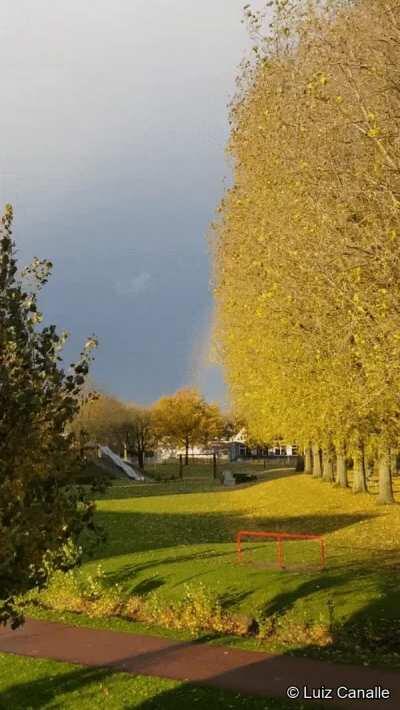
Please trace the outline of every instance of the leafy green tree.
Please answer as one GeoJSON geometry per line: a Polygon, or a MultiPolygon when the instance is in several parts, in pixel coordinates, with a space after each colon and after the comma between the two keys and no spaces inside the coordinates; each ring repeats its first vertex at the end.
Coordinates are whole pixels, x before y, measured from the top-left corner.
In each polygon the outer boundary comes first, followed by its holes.
{"type": "Polygon", "coordinates": [[[46,582],[50,568],[65,568],[79,561],[79,546],[85,531],[96,531],[93,520],[94,505],[88,493],[74,484],[74,478],[80,470],[81,462],[74,437],[67,429],[79,406],[79,396],[87,374],[95,339],[89,339],[78,363],[67,373],[62,369],[60,352],[66,337],[57,333],[54,325],[39,327],[41,319],[37,303],[38,290],[46,284],[51,267],[51,262],[36,259],[22,274],[18,274],[12,231],[13,211],[8,204],[0,224],[0,624],[10,622],[14,628],[23,620],[14,597],[46,582]]]}

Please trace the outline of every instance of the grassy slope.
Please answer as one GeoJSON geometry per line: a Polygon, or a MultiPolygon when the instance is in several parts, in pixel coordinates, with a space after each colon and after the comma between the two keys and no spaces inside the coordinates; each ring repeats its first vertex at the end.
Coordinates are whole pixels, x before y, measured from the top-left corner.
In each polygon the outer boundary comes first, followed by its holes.
{"type": "MultiPolygon", "coordinates": [[[[162,463],[154,464],[147,461],[145,471],[150,477],[154,476],[157,479],[179,478],[180,471],[179,462],[176,460],[169,460],[162,463]]],[[[263,474],[264,470],[264,464],[262,460],[246,460],[237,462],[233,462],[218,460],[217,469],[219,473],[225,470],[230,470],[233,472],[247,472],[263,474]]],[[[213,465],[212,461],[206,461],[198,462],[190,462],[188,466],[183,466],[183,477],[186,479],[200,479],[211,480],[213,469],[213,465]]],[[[282,467],[282,459],[269,459],[266,463],[268,468],[282,467]]]]}
{"type": "Polygon", "coordinates": [[[219,708],[231,708],[235,710],[297,710],[306,706],[291,701],[250,698],[212,688],[198,687],[163,679],[138,676],[134,677],[121,673],[113,673],[105,669],[84,668],[80,666],[43,660],[0,654],[0,710],[29,710],[47,708],[65,708],[69,710],[77,709],[81,710],[105,707],[111,710],[133,709],[150,710],[185,710],[193,704],[197,708],[211,710],[219,708]]]}
{"type": "MultiPolygon", "coordinates": [[[[144,593],[157,589],[162,596],[180,597],[185,583],[203,583],[244,611],[251,612],[263,606],[274,609],[285,604],[323,612],[326,601],[332,597],[338,616],[345,617],[360,611],[383,593],[386,613],[396,612],[395,603],[391,604],[387,575],[388,565],[396,565],[400,527],[400,507],[376,507],[374,496],[354,496],[348,491],[336,490],[306,475],[277,471],[268,475],[270,479],[255,485],[228,489],[202,483],[165,484],[135,487],[116,486],[98,504],[98,517],[108,531],[108,540],[97,552],[98,561],[87,564],[91,569],[100,561],[113,582],[122,582],[131,592],[144,593]],[[302,573],[297,571],[281,572],[236,564],[234,538],[237,530],[242,529],[275,530],[324,534],[327,542],[327,570],[321,574],[317,568],[302,573]]],[[[297,543],[297,550],[287,552],[294,563],[297,555],[300,561],[315,548],[308,543],[297,543]]],[[[275,554],[268,545],[265,557],[272,560],[275,554]]]]}
{"type": "MultiPolygon", "coordinates": [[[[167,600],[181,599],[187,584],[196,589],[201,583],[220,597],[225,606],[237,612],[258,617],[275,613],[283,615],[284,625],[289,627],[290,622],[326,622],[334,616],[346,633],[325,651],[298,643],[296,636],[266,645],[272,651],[288,650],[357,662],[376,662],[399,666],[398,642],[400,625],[398,567],[400,520],[400,506],[380,507],[375,504],[376,490],[372,485],[372,495],[354,495],[293,471],[276,470],[272,472],[260,472],[262,480],[254,485],[225,489],[209,479],[196,480],[194,475],[187,481],[145,485],[117,484],[98,503],[98,518],[107,530],[108,540],[97,552],[97,559],[86,562],[85,569],[92,572],[99,562],[105,570],[110,584],[118,583],[134,594],[156,593],[167,600]],[[303,571],[292,569],[283,572],[250,565],[237,565],[234,538],[237,530],[244,528],[254,530],[275,530],[324,534],[327,544],[327,568],[322,572],[315,566],[303,571]],[[363,636],[367,621],[376,627],[368,637],[368,654],[363,636]],[[382,627],[381,619],[385,619],[387,631],[381,636],[375,629],[382,627]],[[360,636],[352,634],[355,623],[360,630],[360,636]]],[[[287,547],[287,555],[291,562],[313,562],[317,560],[315,543],[295,543],[287,547]]],[[[274,559],[274,548],[269,544],[256,553],[256,558],[274,559]]],[[[129,622],[110,621],[109,626],[129,626],[129,622]]],[[[400,481],[396,479],[396,494],[399,499],[400,481]]],[[[248,646],[254,641],[243,641],[248,646]]]]}

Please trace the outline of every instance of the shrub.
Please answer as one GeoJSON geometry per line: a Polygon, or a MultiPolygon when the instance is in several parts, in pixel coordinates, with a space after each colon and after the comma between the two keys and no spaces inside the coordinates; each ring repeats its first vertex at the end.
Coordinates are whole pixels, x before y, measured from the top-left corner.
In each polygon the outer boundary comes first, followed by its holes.
{"type": "Polygon", "coordinates": [[[177,630],[189,632],[194,635],[201,631],[240,636],[255,636],[261,640],[272,640],[277,643],[322,646],[328,646],[332,641],[329,625],[322,623],[301,623],[289,613],[283,615],[275,614],[266,617],[261,614],[255,619],[242,614],[236,614],[224,609],[220,599],[204,585],[186,585],[183,597],[175,602],[163,599],[156,591],[146,596],[126,595],[119,585],[107,586],[104,570],[99,566],[94,574],[84,575],[75,569],[64,573],[57,571],[53,573],[46,589],[41,591],[37,590],[25,597],[25,603],[31,603],[60,612],[68,611],[86,614],[90,617],[118,617],[177,630]]]}
{"type": "Polygon", "coordinates": [[[35,258],[29,267],[21,271],[18,267],[12,232],[13,211],[9,204],[0,222],[0,624],[11,623],[13,629],[24,620],[15,602],[15,597],[45,583],[49,569],[63,569],[78,562],[77,555],[70,557],[71,543],[78,552],[83,535],[97,532],[93,517],[94,505],[92,492],[75,484],[81,468],[81,458],[77,443],[69,428],[80,406],[83,390],[96,340],[89,338],[77,363],[64,372],[60,353],[66,340],[66,333],[58,334],[55,325],[40,326],[42,316],[38,309],[38,292],[47,283],[52,263],[35,258]]]}

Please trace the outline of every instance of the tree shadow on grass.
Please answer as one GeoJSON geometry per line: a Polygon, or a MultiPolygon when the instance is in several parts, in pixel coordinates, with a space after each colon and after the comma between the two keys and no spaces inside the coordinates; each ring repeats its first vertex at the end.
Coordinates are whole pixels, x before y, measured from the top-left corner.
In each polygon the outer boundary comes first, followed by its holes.
{"type": "MultiPolygon", "coordinates": [[[[172,557],[168,557],[153,559],[143,563],[135,563],[124,565],[116,570],[107,573],[106,578],[109,584],[132,582],[136,577],[144,572],[150,572],[155,569],[156,570],[161,566],[175,565],[177,563],[195,562],[201,560],[207,559],[212,560],[216,558],[227,558],[232,557],[234,562],[235,552],[213,552],[209,551],[208,553],[201,552],[188,555],[179,555],[172,557]]],[[[130,592],[136,594],[141,595],[147,593],[150,589],[145,591],[147,582],[151,585],[155,579],[155,586],[153,589],[161,587],[165,583],[165,579],[158,575],[149,578],[149,580],[145,580],[130,588],[130,592]]],[[[192,580],[198,577],[202,573],[198,573],[186,578],[183,583],[188,583],[192,580]]]]}
{"type": "Polygon", "coordinates": [[[238,607],[244,600],[250,596],[252,592],[248,591],[231,590],[225,592],[220,595],[219,600],[223,609],[228,609],[232,607],[238,607]]]}
{"type": "MultiPolygon", "coordinates": [[[[324,570],[311,572],[311,578],[305,581],[300,579],[296,588],[288,589],[275,596],[265,607],[263,611],[265,616],[288,613],[294,607],[297,601],[306,599],[316,592],[331,592],[330,603],[333,618],[335,605],[334,598],[335,589],[347,584],[352,588],[353,592],[360,590],[368,591],[368,585],[378,598],[374,605],[382,611],[387,610],[388,606],[386,597],[389,590],[397,589],[397,603],[391,607],[397,611],[400,600],[400,587],[397,575],[393,575],[393,565],[399,567],[398,553],[394,550],[386,554],[385,559],[380,561],[380,565],[373,562],[373,558],[361,561],[348,559],[345,564],[334,565],[324,570]]],[[[371,602],[367,606],[368,612],[360,612],[361,617],[370,614],[371,602]]]]}
{"type": "MultiPolygon", "coordinates": [[[[150,697],[140,700],[137,695],[134,675],[120,674],[121,666],[128,664],[133,660],[129,658],[107,668],[94,668],[78,667],[73,670],[24,682],[16,682],[3,691],[0,700],[0,710],[40,710],[45,707],[58,708],[69,707],[69,702],[74,703],[74,707],[78,705],[77,693],[81,694],[81,702],[92,703],[93,708],[110,707],[128,710],[185,710],[193,706],[210,710],[220,710],[220,708],[230,708],[237,710],[285,710],[290,706],[283,700],[239,694],[228,688],[232,683],[235,688],[235,679],[232,674],[218,674],[218,670],[204,683],[195,684],[184,682],[175,683],[175,687],[170,688],[171,682],[154,678],[154,688],[150,676],[145,683],[145,693],[150,697]],[[117,687],[110,683],[117,674],[117,687]]],[[[149,654],[149,663],[163,659],[163,651],[156,654],[149,654]]],[[[299,710],[305,706],[291,700],[290,705],[291,710],[299,710]]],[[[141,695],[143,691],[143,683],[138,687],[141,695]]],[[[205,636],[201,643],[207,642],[210,638],[205,636]]],[[[318,710],[321,706],[313,705],[314,710],[318,710]]]]}
{"type": "Polygon", "coordinates": [[[400,586],[398,574],[394,576],[382,574],[378,580],[376,597],[372,600],[362,609],[353,614],[344,624],[334,623],[332,630],[333,642],[333,649],[338,649],[351,654],[357,653],[358,657],[368,656],[373,661],[377,659],[376,663],[385,662],[400,669],[400,586]]]}
{"type": "Polygon", "coordinates": [[[399,560],[397,551],[386,552],[384,559],[372,558],[368,567],[367,560],[361,561],[354,560],[338,567],[333,567],[305,581],[301,580],[297,587],[280,592],[264,607],[262,614],[263,618],[280,617],[282,624],[291,624],[290,618],[285,616],[293,610],[297,602],[301,601],[306,608],[313,595],[322,593],[326,599],[325,620],[332,641],[325,646],[309,644],[290,650],[291,655],[308,656],[332,660],[338,659],[357,664],[388,665],[392,667],[400,668],[400,599],[399,560]],[[357,594],[359,599],[368,596],[369,600],[346,618],[342,619],[338,617],[336,607],[337,594],[343,594],[344,589],[349,594],[357,594]]]}
{"type": "Polygon", "coordinates": [[[102,494],[98,496],[97,500],[113,500],[171,496],[202,493],[216,493],[227,489],[222,489],[218,482],[203,480],[194,480],[188,479],[181,481],[157,482],[155,481],[150,484],[139,484],[129,483],[125,486],[117,486],[109,488],[102,494]]]}
{"type": "MultiPolygon", "coordinates": [[[[54,708],[63,706],[57,702],[57,697],[69,693],[76,693],[92,683],[102,683],[110,674],[110,670],[106,668],[82,668],[78,667],[74,670],[60,673],[51,677],[47,676],[21,683],[15,678],[15,684],[2,691],[0,698],[0,710],[25,710],[29,708],[34,710],[43,708],[49,704],[54,708]]],[[[103,695],[105,704],[107,699],[103,695]]]]}
{"type": "Polygon", "coordinates": [[[161,587],[165,583],[165,579],[157,575],[148,579],[143,580],[136,585],[131,590],[132,594],[139,595],[145,595],[150,593],[161,587]]]}
{"type": "Polygon", "coordinates": [[[341,513],[334,515],[304,515],[287,518],[279,516],[258,517],[254,518],[240,512],[223,511],[219,513],[189,513],[125,512],[97,511],[95,520],[104,528],[108,539],[96,549],[92,559],[106,559],[111,557],[166,548],[181,548],[185,546],[211,545],[215,543],[234,543],[238,531],[243,530],[322,534],[329,533],[368,519],[375,517],[372,513],[357,513],[353,514],[341,513]]]}
{"type": "MultiPolygon", "coordinates": [[[[115,556],[112,566],[106,572],[107,584],[123,584],[126,592],[143,596],[168,584],[173,594],[184,586],[210,573],[213,579],[217,578],[221,566],[221,580],[227,572],[232,582],[232,572],[227,569],[227,565],[234,569],[237,562],[235,536],[239,529],[273,530],[317,533],[341,529],[373,516],[366,514],[339,514],[331,516],[298,516],[285,520],[275,517],[254,520],[242,515],[205,513],[195,515],[147,513],[101,513],[105,527],[110,529],[115,537],[109,541],[106,547],[98,551],[98,557],[104,558],[115,556]],[[132,533],[127,533],[126,526],[131,527],[132,533]],[[148,556],[143,557],[142,552],[149,552],[148,556]],[[143,532],[148,531],[147,539],[143,532]]],[[[328,566],[326,570],[319,570],[316,558],[308,570],[299,575],[289,568],[287,572],[279,572],[274,561],[272,587],[277,586],[285,591],[274,597],[264,611],[264,615],[282,614],[291,609],[298,599],[322,593],[328,594],[348,583],[352,575],[358,576],[361,572],[358,568],[351,570],[347,563],[352,552],[344,550],[342,563],[336,568],[338,555],[335,560],[330,559],[328,546],[328,566]],[[287,585],[276,577],[290,573],[290,581],[287,585]]],[[[253,566],[237,568],[239,586],[223,602],[224,607],[237,607],[245,600],[237,597],[242,593],[250,597],[248,575],[254,572],[253,566]],[[241,583],[246,589],[238,588],[241,583]]],[[[275,554],[275,543],[270,544],[270,549],[267,553],[273,561],[275,554]]],[[[221,593],[225,592],[223,583],[221,593]]]]}
{"type": "Polygon", "coordinates": [[[175,689],[164,692],[153,698],[144,701],[139,705],[129,706],[125,710],[186,710],[194,704],[195,708],[211,710],[221,710],[221,708],[230,708],[234,710],[306,710],[310,707],[314,710],[326,710],[326,706],[323,706],[319,703],[307,704],[290,701],[279,698],[246,696],[241,694],[199,686],[194,686],[190,684],[184,684],[175,689]]]}
{"type": "Polygon", "coordinates": [[[332,626],[332,646],[327,649],[328,653],[340,653],[355,662],[367,662],[378,665],[382,664],[400,668],[400,584],[398,555],[396,555],[397,570],[393,574],[394,553],[383,560],[381,568],[373,568],[370,573],[375,583],[375,593],[372,599],[361,609],[352,614],[345,622],[341,623],[334,618],[332,626]]]}
{"type": "MultiPolygon", "coordinates": [[[[221,493],[230,494],[238,490],[263,483],[302,474],[292,469],[284,468],[253,470],[249,466],[247,473],[257,476],[257,481],[242,484],[231,487],[224,487],[219,480],[215,480],[211,477],[190,477],[182,479],[169,481],[153,481],[148,484],[126,483],[126,485],[117,485],[109,488],[103,493],[98,496],[99,500],[111,500],[133,498],[141,498],[191,494],[212,492],[216,494],[221,493]]],[[[226,466],[220,466],[219,473],[225,470],[235,470],[227,461],[226,466]]]]}

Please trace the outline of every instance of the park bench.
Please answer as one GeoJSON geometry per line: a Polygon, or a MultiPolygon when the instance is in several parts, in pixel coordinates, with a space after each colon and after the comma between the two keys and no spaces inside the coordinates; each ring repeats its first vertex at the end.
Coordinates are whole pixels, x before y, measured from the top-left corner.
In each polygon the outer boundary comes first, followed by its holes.
{"type": "Polygon", "coordinates": [[[241,483],[245,483],[257,480],[257,477],[254,475],[243,473],[238,473],[232,474],[231,470],[226,470],[222,472],[222,481],[224,486],[230,487],[241,483]]]}
{"type": "Polygon", "coordinates": [[[236,484],[252,482],[253,481],[257,481],[257,476],[253,474],[240,473],[236,473],[235,475],[234,473],[234,477],[236,484]]]}

